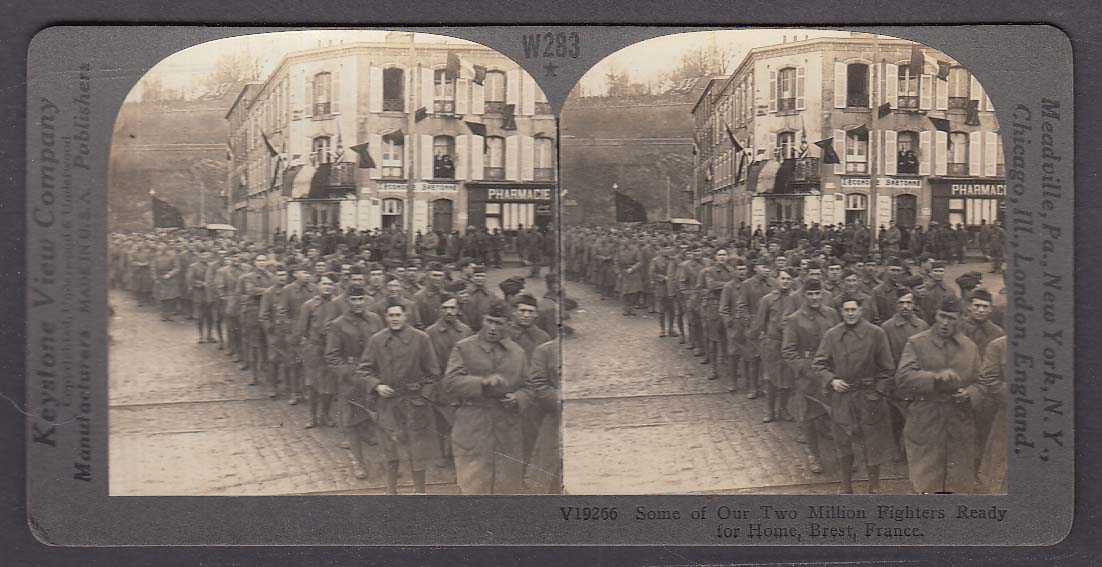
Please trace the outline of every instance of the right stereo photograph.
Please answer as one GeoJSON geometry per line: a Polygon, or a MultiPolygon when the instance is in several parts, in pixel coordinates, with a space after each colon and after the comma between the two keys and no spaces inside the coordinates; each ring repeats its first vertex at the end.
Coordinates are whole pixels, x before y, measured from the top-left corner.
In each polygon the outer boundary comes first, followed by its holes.
{"type": "Polygon", "coordinates": [[[1004,279],[1006,174],[999,122],[981,82],[949,55],[915,42],[877,34],[807,29],[697,31],[651,39],[616,52],[592,68],[572,91],[560,116],[561,256],[564,303],[571,306],[562,357],[562,439],[564,492],[572,494],[1005,494],[1007,490],[1005,287],[1004,279]]]}

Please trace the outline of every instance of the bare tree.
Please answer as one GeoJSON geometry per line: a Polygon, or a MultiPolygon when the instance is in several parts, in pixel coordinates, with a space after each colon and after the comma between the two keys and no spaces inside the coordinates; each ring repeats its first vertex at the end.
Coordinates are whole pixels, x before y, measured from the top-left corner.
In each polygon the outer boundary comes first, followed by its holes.
{"type": "Polygon", "coordinates": [[[212,91],[220,84],[236,82],[242,80],[255,80],[259,77],[260,63],[259,59],[252,58],[248,52],[227,52],[220,57],[216,63],[215,67],[207,76],[204,83],[207,88],[212,91]]]}
{"type": "Polygon", "coordinates": [[[681,80],[716,75],[723,75],[728,74],[733,57],[731,52],[718,47],[714,42],[688,51],[683,54],[677,67],[672,71],[664,75],[663,79],[671,84],[675,84],[681,80]]]}
{"type": "Polygon", "coordinates": [[[621,96],[630,94],[631,88],[631,82],[630,77],[627,72],[620,70],[614,63],[605,74],[608,96],[621,96]]]}

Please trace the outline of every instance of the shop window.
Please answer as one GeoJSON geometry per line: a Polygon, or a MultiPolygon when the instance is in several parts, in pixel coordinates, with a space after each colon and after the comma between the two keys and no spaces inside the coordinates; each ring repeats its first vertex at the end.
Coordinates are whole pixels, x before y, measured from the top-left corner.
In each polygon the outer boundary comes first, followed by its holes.
{"type": "Polygon", "coordinates": [[[847,194],[845,202],[846,206],[846,224],[852,224],[859,222],[865,222],[867,217],[868,201],[868,195],[855,193],[853,194],[847,194]]]}
{"type": "Polygon", "coordinates": [[[494,136],[485,137],[484,170],[484,178],[488,180],[503,180],[505,177],[505,138],[494,136]]]}
{"type": "Polygon", "coordinates": [[[846,136],[845,153],[845,167],[846,173],[868,173],[868,130],[863,128],[858,130],[847,132],[846,136]]]}
{"type": "Polygon", "coordinates": [[[555,147],[554,141],[550,138],[536,137],[534,140],[534,179],[537,181],[554,181],[555,177],[555,167],[554,163],[555,147]]]}
{"type": "Polygon", "coordinates": [[[315,75],[313,85],[313,115],[326,115],[331,113],[332,107],[332,75],[326,71],[315,75]]]}
{"type": "Polygon", "coordinates": [[[404,137],[401,135],[389,135],[382,138],[382,174],[384,178],[400,179],[404,177],[404,137]]]}
{"type": "Polygon", "coordinates": [[[453,202],[449,199],[436,199],[431,203],[432,217],[432,222],[431,229],[440,232],[447,234],[452,232],[453,202]]]}
{"type": "Polygon", "coordinates": [[[433,141],[433,177],[437,179],[455,179],[455,141],[453,137],[449,136],[434,136],[433,141]]]}
{"type": "Polygon", "coordinates": [[[502,205],[499,203],[486,203],[485,224],[487,230],[491,232],[495,229],[502,229],[502,205]]]}
{"type": "Polygon", "coordinates": [[[948,166],[947,171],[948,175],[961,176],[968,174],[968,158],[969,150],[968,146],[969,138],[967,134],[963,132],[951,132],[948,138],[948,166]]]}
{"type": "Polygon", "coordinates": [[[404,69],[395,67],[383,69],[383,111],[403,112],[405,108],[404,104],[405,100],[404,92],[405,88],[405,84],[404,69]]]}
{"type": "Polygon", "coordinates": [[[968,71],[961,67],[952,67],[950,71],[948,79],[948,101],[950,110],[966,110],[968,106],[970,82],[970,75],[968,71]]]}
{"type": "Polygon", "coordinates": [[[330,137],[326,136],[320,136],[315,138],[314,138],[312,146],[312,159],[315,164],[329,164],[332,160],[330,148],[330,137]]]}
{"type": "Polygon", "coordinates": [[[506,100],[507,78],[506,73],[502,71],[490,71],[486,73],[484,81],[484,94],[485,100],[484,109],[487,114],[502,114],[506,100]]]}
{"type": "Polygon", "coordinates": [[[898,65],[898,108],[902,109],[915,110],[919,109],[919,96],[920,92],[919,75],[913,74],[908,62],[903,62],[898,65]]]}
{"type": "Polygon", "coordinates": [[[382,213],[381,225],[383,229],[387,229],[395,227],[400,228],[404,227],[403,218],[403,213],[404,209],[402,200],[393,198],[382,199],[382,206],[381,215],[382,213]]]}
{"type": "Polygon", "coordinates": [[[797,69],[792,67],[780,69],[777,75],[777,83],[776,87],[777,97],[777,110],[781,112],[796,110],[797,86],[797,69]]]}
{"type": "Polygon", "coordinates": [[[897,172],[900,174],[919,174],[919,136],[917,132],[909,131],[902,131],[897,134],[897,172]]]}
{"type": "Polygon", "coordinates": [[[450,114],[455,112],[455,81],[450,78],[444,69],[437,69],[433,75],[434,85],[432,111],[438,114],[450,114]]]}
{"type": "Polygon", "coordinates": [[[849,63],[847,67],[846,103],[847,107],[865,108],[869,107],[869,65],[862,63],[849,63]]]}

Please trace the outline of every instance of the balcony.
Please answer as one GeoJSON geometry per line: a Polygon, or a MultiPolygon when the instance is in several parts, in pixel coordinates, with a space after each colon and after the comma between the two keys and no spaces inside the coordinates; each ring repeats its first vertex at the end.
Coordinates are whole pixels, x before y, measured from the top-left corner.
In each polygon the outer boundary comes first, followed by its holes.
{"type": "Polygon", "coordinates": [[[446,99],[444,100],[438,100],[434,101],[433,110],[433,114],[454,114],[455,110],[455,101],[446,99]]]}
{"type": "Polygon", "coordinates": [[[919,96],[906,96],[900,95],[898,98],[898,109],[903,110],[919,110],[919,96]]]}
{"type": "Polygon", "coordinates": [[[777,108],[778,112],[792,112],[796,110],[796,98],[780,98],[777,102],[777,108]]]}
{"type": "Polygon", "coordinates": [[[947,175],[952,176],[967,176],[969,173],[969,168],[967,163],[948,163],[947,168],[947,175]]]}
{"type": "Polygon", "coordinates": [[[793,183],[819,184],[820,180],[820,159],[815,157],[796,158],[793,176],[793,183]]]}
{"type": "Polygon", "coordinates": [[[555,181],[555,168],[534,168],[534,181],[555,181]]]}
{"type": "Polygon", "coordinates": [[[404,100],[401,98],[384,98],[383,103],[383,112],[404,112],[404,100]]]}
{"type": "Polygon", "coordinates": [[[486,101],[484,104],[484,114],[490,114],[499,115],[504,113],[505,102],[501,101],[486,101]]]}
{"type": "Polygon", "coordinates": [[[483,176],[485,180],[505,180],[505,167],[485,167],[484,169],[483,176]]]}
{"type": "Polygon", "coordinates": [[[352,162],[341,162],[330,164],[329,187],[334,188],[345,189],[349,188],[356,189],[355,173],[357,164],[352,162]]]}
{"type": "Polygon", "coordinates": [[[948,102],[948,109],[958,111],[965,111],[967,110],[969,98],[967,97],[949,97],[948,102]]]}

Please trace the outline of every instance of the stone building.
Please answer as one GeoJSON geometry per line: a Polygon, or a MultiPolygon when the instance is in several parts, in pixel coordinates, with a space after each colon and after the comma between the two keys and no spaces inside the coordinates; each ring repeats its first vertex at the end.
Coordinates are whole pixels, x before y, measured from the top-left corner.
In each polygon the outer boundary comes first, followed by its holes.
{"type": "Polygon", "coordinates": [[[555,119],[543,93],[532,78],[512,60],[488,48],[474,44],[411,43],[409,34],[391,33],[385,41],[341,44],[288,54],[264,81],[245,85],[226,115],[229,124],[231,221],[250,238],[267,238],[278,229],[291,236],[313,227],[369,229],[405,226],[412,213],[413,230],[464,231],[467,226],[505,229],[551,223],[556,197],[555,119]],[[449,59],[462,63],[449,68],[449,59]],[[407,197],[412,184],[413,202],[407,197]]]}
{"type": "Polygon", "coordinates": [[[730,77],[711,81],[693,107],[697,153],[694,165],[694,191],[698,217],[713,234],[725,234],[744,225],[754,228],[789,221],[828,225],[844,223],[923,225],[935,220],[971,227],[1002,218],[1006,184],[1002,143],[993,105],[977,79],[946,54],[909,41],[854,33],[851,37],[809,39],[752,49],[730,77]],[[826,152],[816,142],[833,149],[839,163],[826,163],[826,152]]]}

